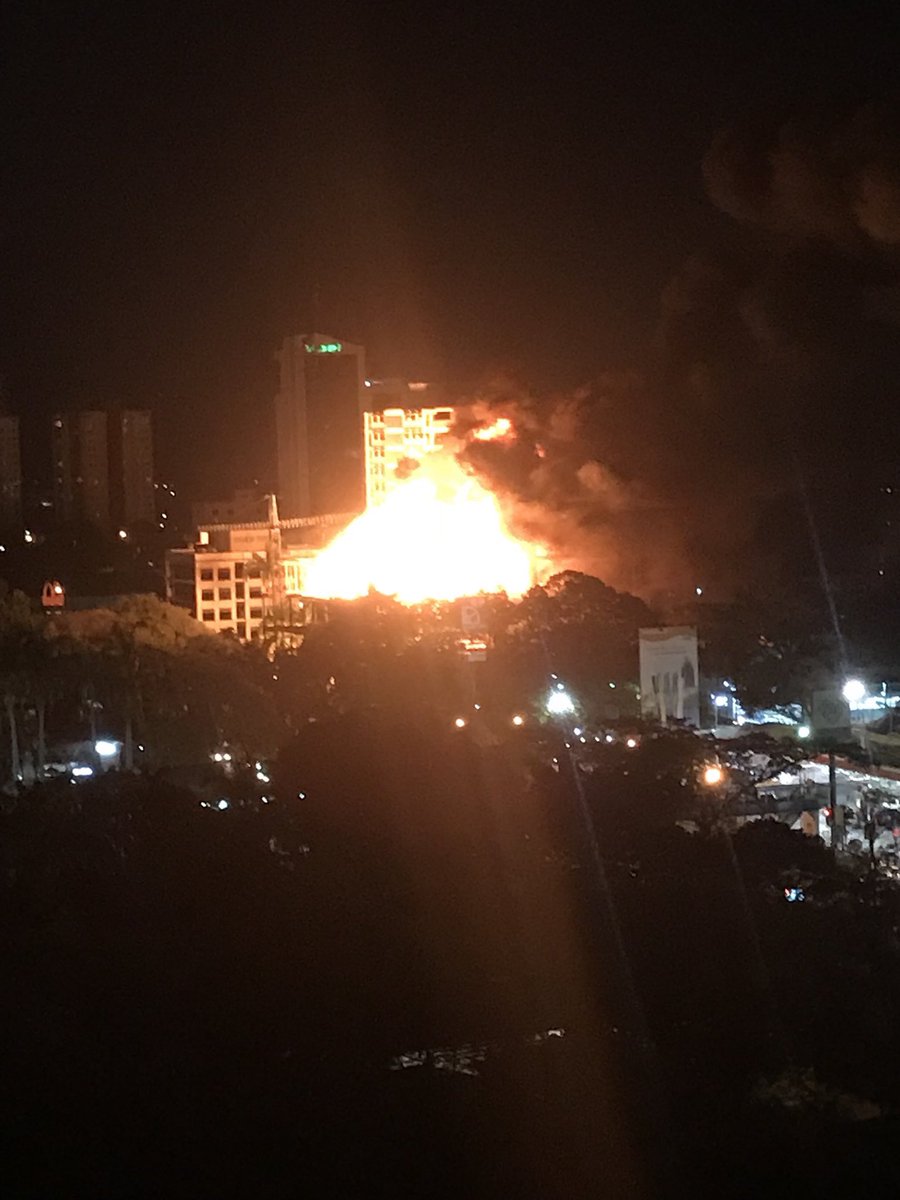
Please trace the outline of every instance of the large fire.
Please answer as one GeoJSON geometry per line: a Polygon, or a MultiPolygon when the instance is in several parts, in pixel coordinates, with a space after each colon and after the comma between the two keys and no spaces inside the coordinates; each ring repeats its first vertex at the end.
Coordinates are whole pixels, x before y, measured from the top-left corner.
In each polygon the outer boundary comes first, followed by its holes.
{"type": "MultiPolygon", "coordinates": [[[[497,497],[466,471],[448,449],[426,455],[409,478],[397,483],[381,504],[368,508],[326,547],[308,567],[304,590],[312,597],[354,599],[374,590],[408,604],[502,591],[513,597],[521,596],[535,582],[543,552],[538,546],[515,538],[507,528],[497,497]]],[[[506,435],[511,425],[502,417],[495,425],[478,431],[475,436],[486,438],[506,435]]]]}

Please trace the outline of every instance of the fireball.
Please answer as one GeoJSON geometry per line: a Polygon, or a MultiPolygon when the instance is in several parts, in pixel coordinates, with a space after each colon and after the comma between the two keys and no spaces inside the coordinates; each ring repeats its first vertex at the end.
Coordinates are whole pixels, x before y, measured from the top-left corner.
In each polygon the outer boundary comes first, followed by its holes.
{"type": "Polygon", "coordinates": [[[464,469],[447,449],[425,456],[414,474],[394,488],[380,504],[367,509],[327,546],[309,567],[304,591],[313,597],[353,599],[374,590],[408,604],[502,591],[514,598],[523,594],[534,583],[536,563],[542,552],[536,545],[516,539],[508,530],[497,497],[464,469]]]}

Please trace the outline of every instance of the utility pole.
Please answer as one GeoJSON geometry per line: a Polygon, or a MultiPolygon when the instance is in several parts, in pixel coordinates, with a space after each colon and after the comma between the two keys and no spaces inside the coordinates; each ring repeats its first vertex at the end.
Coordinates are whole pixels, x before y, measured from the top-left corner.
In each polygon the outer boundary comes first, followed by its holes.
{"type": "Polygon", "coordinates": [[[843,849],[844,837],[844,828],[843,811],[838,803],[837,794],[836,760],[834,749],[828,750],[829,803],[832,813],[832,849],[843,849]]]}

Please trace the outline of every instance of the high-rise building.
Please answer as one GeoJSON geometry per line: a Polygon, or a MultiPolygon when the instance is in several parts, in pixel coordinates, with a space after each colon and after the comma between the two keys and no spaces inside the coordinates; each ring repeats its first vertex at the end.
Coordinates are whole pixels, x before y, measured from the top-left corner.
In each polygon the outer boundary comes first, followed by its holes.
{"type": "Polygon", "coordinates": [[[124,410],[117,417],[121,438],[121,457],[117,459],[116,466],[121,466],[121,509],[119,517],[127,528],[137,524],[149,524],[156,521],[156,505],[154,485],[154,467],[152,421],[151,413],[146,410],[124,410]]]}
{"type": "Polygon", "coordinates": [[[454,411],[451,406],[419,408],[387,408],[377,411],[367,411],[364,415],[366,483],[367,506],[380,504],[403,477],[404,466],[416,463],[427,454],[437,450],[449,432],[454,420],[454,411]]]}
{"type": "Polygon", "coordinates": [[[114,522],[125,526],[156,521],[153,470],[152,417],[146,410],[121,410],[111,414],[98,410],[58,413],[53,419],[51,440],[55,508],[60,519],[86,521],[105,529],[114,522]]]}
{"type": "Polygon", "coordinates": [[[365,503],[365,478],[362,416],[365,405],[364,347],[319,334],[287,336],[277,356],[281,381],[276,400],[276,419],[279,505],[285,517],[311,516],[362,511],[365,503]]]}
{"type": "Polygon", "coordinates": [[[54,499],[57,514],[64,520],[83,520],[104,527],[110,523],[108,430],[107,413],[97,410],[59,414],[54,417],[52,425],[52,444],[54,499]]]}
{"type": "Polygon", "coordinates": [[[18,525],[22,518],[22,480],[20,446],[20,430],[18,417],[0,413],[0,527],[8,527],[18,525]]]}

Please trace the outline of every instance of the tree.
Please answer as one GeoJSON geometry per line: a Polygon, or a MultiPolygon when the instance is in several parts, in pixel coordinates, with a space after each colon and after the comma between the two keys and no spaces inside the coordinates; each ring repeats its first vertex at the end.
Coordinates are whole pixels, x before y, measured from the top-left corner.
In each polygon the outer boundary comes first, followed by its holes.
{"type": "Polygon", "coordinates": [[[518,604],[508,610],[506,624],[496,635],[495,674],[508,673],[518,677],[518,689],[532,695],[545,685],[549,672],[556,673],[576,690],[584,706],[598,717],[636,711],[636,694],[638,675],[638,628],[658,623],[653,613],[642,600],[607,586],[599,579],[570,570],[552,577],[545,586],[533,588],[518,604]]]}
{"type": "Polygon", "coordinates": [[[14,785],[21,777],[22,771],[18,715],[21,704],[28,692],[37,647],[40,643],[41,627],[38,620],[31,610],[27,597],[21,592],[8,590],[4,585],[0,585],[0,683],[9,735],[9,767],[11,780],[14,785]]]}

